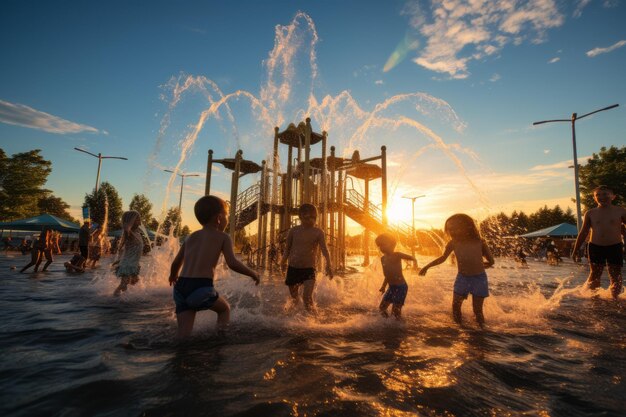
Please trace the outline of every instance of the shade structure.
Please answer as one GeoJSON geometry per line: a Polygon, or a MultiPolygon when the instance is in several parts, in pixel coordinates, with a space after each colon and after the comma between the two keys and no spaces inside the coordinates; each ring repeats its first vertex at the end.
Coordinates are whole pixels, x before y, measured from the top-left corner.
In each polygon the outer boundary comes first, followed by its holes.
{"type": "Polygon", "coordinates": [[[569,223],[563,223],[521,235],[519,237],[529,238],[546,237],[576,237],[578,233],[577,226],[569,223]]]}
{"type": "Polygon", "coordinates": [[[80,229],[80,225],[46,213],[38,216],[7,222],[0,222],[0,229],[4,230],[41,231],[44,227],[48,227],[56,231],[64,233],[78,233],[80,229]]]}

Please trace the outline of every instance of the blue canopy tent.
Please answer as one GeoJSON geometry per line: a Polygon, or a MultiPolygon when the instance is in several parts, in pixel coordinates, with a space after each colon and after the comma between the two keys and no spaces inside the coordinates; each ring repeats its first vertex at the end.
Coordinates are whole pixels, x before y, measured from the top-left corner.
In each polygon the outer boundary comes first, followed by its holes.
{"type": "Polygon", "coordinates": [[[22,219],[9,222],[0,222],[0,230],[21,231],[41,231],[44,227],[48,227],[53,230],[63,233],[78,233],[80,229],[80,225],[57,217],[49,214],[41,214],[41,215],[29,218],[22,219]]]}
{"type": "Polygon", "coordinates": [[[532,232],[521,235],[518,237],[528,238],[551,237],[558,237],[562,238],[571,237],[576,237],[578,234],[577,226],[572,224],[566,223],[562,223],[557,225],[542,229],[532,232]]]}

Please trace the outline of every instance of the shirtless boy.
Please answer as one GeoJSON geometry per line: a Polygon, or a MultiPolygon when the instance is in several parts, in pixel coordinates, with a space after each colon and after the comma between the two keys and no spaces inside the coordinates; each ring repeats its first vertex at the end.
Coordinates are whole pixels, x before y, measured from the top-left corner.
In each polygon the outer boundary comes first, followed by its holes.
{"type": "Polygon", "coordinates": [[[299,209],[299,216],[301,224],[290,229],[287,236],[286,247],[281,263],[283,267],[288,264],[285,284],[289,286],[289,290],[295,306],[299,299],[299,287],[304,286],[303,297],[305,308],[310,312],[313,308],[313,293],[315,286],[316,272],[315,268],[317,248],[319,247],[326,262],[326,273],[332,280],[333,276],[329,253],[326,245],[324,232],[320,228],[315,227],[317,216],[317,209],[311,204],[302,204],[299,209]]]}
{"type": "Polygon", "coordinates": [[[217,324],[218,332],[223,332],[230,321],[230,307],[227,301],[216,292],[213,285],[215,270],[219,257],[223,254],[229,268],[236,272],[251,277],[258,286],[259,278],[257,273],[247,267],[235,257],[232,242],[229,235],[224,232],[228,219],[227,207],[224,201],[214,196],[204,196],[197,201],[194,207],[194,212],[198,221],[202,224],[203,228],[188,236],[172,263],[169,281],[170,285],[174,285],[173,294],[175,303],[178,326],[178,338],[184,338],[191,334],[197,311],[209,309],[218,313],[217,324]],[[183,270],[179,276],[181,265],[183,270]]]}
{"type": "Polygon", "coordinates": [[[403,275],[402,259],[412,261],[416,266],[417,262],[415,257],[399,252],[395,252],[396,240],[391,234],[383,233],[376,238],[375,243],[383,254],[381,261],[384,276],[384,280],[379,292],[384,294],[379,307],[380,312],[384,317],[388,317],[387,308],[392,303],[392,313],[396,319],[400,319],[401,315],[401,310],[404,304],[408,290],[408,286],[403,275]],[[390,285],[386,292],[385,291],[387,285],[390,285]]]}
{"type": "Polygon", "coordinates": [[[586,285],[591,289],[600,288],[601,278],[605,264],[608,264],[608,272],[610,280],[610,289],[613,297],[617,298],[621,291],[622,287],[623,244],[622,237],[622,225],[626,223],[626,209],[612,204],[615,197],[613,190],[606,186],[602,185],[594,189],[594,199],[598,205],[585,213],[582,226],[572,251],[572,257],[575,262],[580,262],[579,250],[591,231],[588,247],[588,252],[590,267],[590,272],[586,285]]]}

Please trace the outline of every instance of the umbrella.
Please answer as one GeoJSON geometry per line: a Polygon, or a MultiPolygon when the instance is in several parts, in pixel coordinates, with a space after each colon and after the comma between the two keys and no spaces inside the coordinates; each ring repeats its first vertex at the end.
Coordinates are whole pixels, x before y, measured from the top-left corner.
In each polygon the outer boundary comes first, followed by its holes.
{"type": "Polygon", "coordinates": [[[48,227],[53,230],[65,233],[78,233],[80,229],[80,225],[74,223],[49,214],[40,214],[42,215],[8,222],[0,222],[0,229],[4,230],[37,231],[41,231],[44,227],[48,227]]]}
{"type": "Polygon", "coordinates": [[[521,235],[519,237],[529,238],[546,237],[576,237],[578,234],[577,226],[572,224],[566,223],[563,223],[521,235]]]}

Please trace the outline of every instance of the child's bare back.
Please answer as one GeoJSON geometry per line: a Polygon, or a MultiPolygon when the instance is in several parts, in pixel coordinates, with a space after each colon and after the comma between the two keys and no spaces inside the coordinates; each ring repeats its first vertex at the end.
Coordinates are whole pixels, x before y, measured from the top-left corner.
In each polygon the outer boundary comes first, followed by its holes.
{"type": "Polygon", "coordinates": [[[216,266],[220,256],[223,251],[226,258],[234,257],[234,253],[232,253],[232,244],[223,244],[230,243],[230,239],[229,235],[222,231],[209,227],[204,228],[191,234],[186,240],[181,249],[184,253],[183,264],[180,276],[191,278],[213,278],[216,266]]]}

